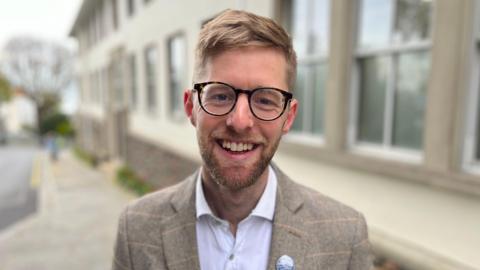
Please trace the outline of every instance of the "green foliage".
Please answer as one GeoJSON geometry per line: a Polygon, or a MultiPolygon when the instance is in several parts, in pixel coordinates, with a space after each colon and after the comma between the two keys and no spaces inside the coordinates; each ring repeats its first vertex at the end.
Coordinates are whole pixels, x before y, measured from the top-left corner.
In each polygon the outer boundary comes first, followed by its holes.
{"type": "Polygon", "coordinates": [[[61,136],[68,137],[72,137],[74,134],[74,129],[72,124],[68,116],[62,113],[56,112],[45,116],[41,121],[40,126],[39,124],[40,130],[40,134],[43,135],[47,134],[49,132],[53,132],[61,136]]]}
{"type": "Polygon", "coordinates": [[[34,99],[37,106],[38,112],[44,117],[59,112],[59,107],[61,100],[61,99],[58,93],[52,92],[39,92],[32,95],[34,99]]]}
{"type": "Polygon", "coordinates": [[[0,75],[0,103],[3,102],[8,101],[10,100],[12,96],[12,91],[9,82],[4,78],[0,75]]]}
{"type": "Polygon", "coordinates": [[[133,191],[140,196],[150,192],[154,190],[152,186],[147,183],[142,179],[136,175],[135,174],[132,170],[125,166],[120,168],[117,171],[117,176],[116,178],[119,183],[123,186],[133,191]]]}
{"type": "Polygon", "coordinates": [[[73,151],[74,151],[75,156],[81,160],[86,163],[90,166],[94,167],[96,166],[98,162],[96,157],[90,154],[78,147],[74,147],[73,151]]]}

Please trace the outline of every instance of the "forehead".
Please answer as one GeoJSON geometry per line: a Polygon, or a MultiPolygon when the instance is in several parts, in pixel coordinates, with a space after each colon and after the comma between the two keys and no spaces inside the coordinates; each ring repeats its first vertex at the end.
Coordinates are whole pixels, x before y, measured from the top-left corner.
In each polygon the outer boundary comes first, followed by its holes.
{"type": "Polygon", "coordinates": [[[249,89],[259,87],[274,87],[282,89],[287,89],[287,66],[286,59],[282,51],[276,48],[255,46],[249,46],[245,47],[225,50],[214,55],[208,58],[205,67],[205,81],[221,81],[240,88],[249,89]]]}

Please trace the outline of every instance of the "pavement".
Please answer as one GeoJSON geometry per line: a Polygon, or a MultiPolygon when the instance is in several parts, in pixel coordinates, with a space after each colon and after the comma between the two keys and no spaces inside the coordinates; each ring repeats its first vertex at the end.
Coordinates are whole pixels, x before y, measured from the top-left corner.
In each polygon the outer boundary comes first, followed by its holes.
{"type": "Polygon", "coordinates": [[[121,211],[130,200],[134,199],[135,195],[124,190],[114,182],[114,175],[117,164],[113,162],[105,164],[97,169],[89,167],[75,157],[68,151],[64,151],[57,162],[50,162],[45,153],[40,154],[36,160],[32,174],[32,186],[37,186],[39,194],[38,208],[37,212],[12,226],[0,232],[0,270],[45,270],[66,269],[70,270],[99,269],[110,269],[117,226],[118,217],[121,211]]]}

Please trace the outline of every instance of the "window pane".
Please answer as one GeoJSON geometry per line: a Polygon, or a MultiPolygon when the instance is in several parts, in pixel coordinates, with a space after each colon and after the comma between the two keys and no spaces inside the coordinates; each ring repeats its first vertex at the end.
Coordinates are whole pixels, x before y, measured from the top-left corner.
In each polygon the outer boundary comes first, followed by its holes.
{"type": "Polygon", "coordinates": [[[395,20],[395,28],[393,38],[394,42],[403,43],[428,39],[430,30],[431,5],[431,1],[421,0],[398,0],[397,5],[397,12],[395,20]]]}
{"type": "Polygon", "coordinates": [[[185,40],[183,36],[178,36],[173,38],[169,42],[169,52],[170,92],[170,106],[172,111],[181,111],[182,107],[182,95],[184,88],[184,81],[186,69],[185,64],[186,59],[185,58],[186,49],[185,46],[185,40]]]}
{"type": "Polygon", "coordinates": [[[309,32],[308,23],[308,0],[293,0],[293,11],[292,22],[293,30],[292,28],[293,45],[295,49],[298,56],[300,57],[306,55],[308,50],[308,36],[309,32]]]}
{"type": "Polygon", "coordinates": [[[318,53],[324,54],[328,52],[329,18],[330,5],[330,1],[326,0],[314,0],[312,10],[313,8],[312,24],[310,24],[310,48],[311,46],[310,52],[317,54],[318,53]]]}
{"type": "Polygon", "coordinates": [[[308,54],[325,54],[328,50],[328,36],[329,22],[330,0],[293,0],[293,12],[291,25],[292,29],[293,43],[298,56],[302,57],[308,54]]]}
{"type": "Polygon", "coordinates": [[[129,16],[133,15],[133,14],[135,11],[135,0],[127,0],[127,6],[128,14],[129,16]]]}
{"type": "Polygon", "coordinates": [[[121,60],[117,58],[113,60],[112,65],[112,74],[113,72],[112,84],[115,96],[114,99],[117,104],[123,104],[124,99],[123,86],[123,78],[121,60]]]}
{"type": "Polygon", "coordinates": [[[294,97],[299,101],[299,105],[296,118],[293,124],[292,129],[296,131],[302,131],[304,127],[304,119],[305,115],[304,110],[306,109],[305,102],[306,83],[307,79],[308,68],[304,65],[299,65],[297,69],[297,77],[296,86],[294,92],[293,91],[294,97]]]}
{"type": "Polygon", "coordinates": [[[111,99],[109,92],[110,87],[109,80],[110,82],[109,75],[109,70],[108,66],[104,68],[102,74],[103,72],[103,77],[105,78],[103,82],[103,86],[105,90],[102,96],[102,99],[104,104],[108,104],[110,99],[111,99]]]}
{"type": "Polygon", "coordinates": [[[323,134],[324,128],[324,107],[325,101],[324,101],[327,70],[327,64],[319,64],[315,66],[315,81],[313,95],[313,121],[312,126],[314,134],[323,134]]]}
{"type": "Polygon", "coordinates": [[[363,0],[360,14],[361,22],[360,20],[359,41],[359,48],[374,48],[383,47],[389,44],[392,18],[392,1],[384,0],[363,0]]]}
{"type": "Polygon", "coordinates": [[[145,53],[146,74],[147,98],[147,105],[150,110],[155,109],[156,105],[156,53],[156,49],[154,48],[148,48],[145,53]]]}
{"type": "Polygon", "coordinates": [[[477,110],[476,135],[475,133],[476,139],[476,143],[475,156],[475,160],[478,161],[480,160],[480,95],[478,95],[477,106],[477,110]]]}
{"type": "Polygon", "coordinates": [[[358,127],[358,140],[363,141],[377,143],[382,143],[383,141],[384,118],[385,108],[385,100],[387,84],[388,61],[388,57],[376,57],[359,60],[360,70],[360,97],[358,127]]]}
{"type": "Polygon", "coordinates": [[[119,25],[118,15],[117,6],[117,0],[112,0],[112,9],[111,7],[112,12],[112,16],[113,30],[117,30],[117,29],[119,25]]]}
{"type": "Polygon", "coordinates": [[[136,70],[136,60],[135,55],[131,55],[129,58],[129,62],[130,80],[131,99],[130,102],[132,107],[136,107],[137,99],[137,90],[136,83],[137,85],[136,70]]]}
{"type": "Polygon", "coordinates": [[[420,149],[422,146],[423,126],[424,122],[425,104],[428,74],[429,70],[430,56],[429,52],[414,52],[401,54],[398,59],[397,80],[395,96],[394,120],[392,144],[396,146],[415,149],[420,149]]]}

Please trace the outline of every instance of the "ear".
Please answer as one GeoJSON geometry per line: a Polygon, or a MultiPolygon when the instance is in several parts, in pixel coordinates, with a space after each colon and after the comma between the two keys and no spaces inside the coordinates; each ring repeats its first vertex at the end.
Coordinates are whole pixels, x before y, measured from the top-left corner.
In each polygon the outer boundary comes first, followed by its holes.
{"type": "Polygon", "coordinates": [[[193,102],[194,97],[194,93],[190,89],[186,89],[184,92],[184,109],[186,114],[190,121],[193,126],[196,126],[195,116],[194,109],[194,100],[193,102]]]}
{"type": "Polygon", "coordinates": [[[298,102],[296,99],[292,99],[290,102],[287,114],[287,117],[285,121],[282,129],[282,133],[284,134],[288,133],[291,127],[292,126],[297,114],[298,102]]]}

